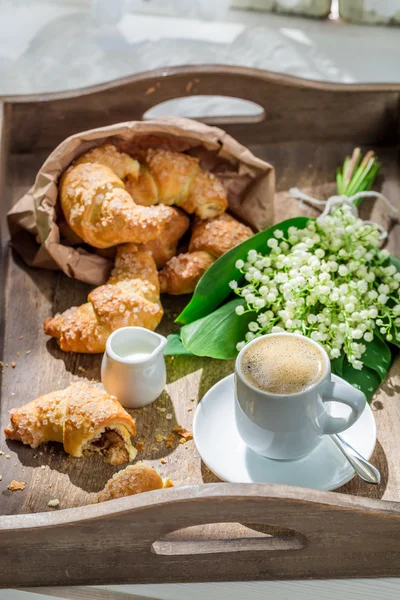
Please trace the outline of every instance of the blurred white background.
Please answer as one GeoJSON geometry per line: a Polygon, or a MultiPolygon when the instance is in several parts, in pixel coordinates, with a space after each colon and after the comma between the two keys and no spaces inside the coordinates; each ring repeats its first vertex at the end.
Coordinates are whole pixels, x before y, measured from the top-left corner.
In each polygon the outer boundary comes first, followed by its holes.
{"type": "Polygon", "coordinates": [[[400,28],[349,24],[331,18],[324,20],[232,9],[228,0],[0,0],[0,95],[28,94],[71,89],[108,81],[157,67],[172,65],[211,63],[245,65],[320,80],[342,82],[394,82],[400,80],[400,28]]]}

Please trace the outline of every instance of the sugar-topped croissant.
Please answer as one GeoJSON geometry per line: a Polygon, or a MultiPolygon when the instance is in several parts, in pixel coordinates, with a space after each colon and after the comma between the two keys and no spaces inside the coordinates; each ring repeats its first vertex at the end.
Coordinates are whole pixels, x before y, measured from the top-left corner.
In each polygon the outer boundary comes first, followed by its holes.
{"type": "Polygon", "coordinates": [[[156,328],[162,317],[163,311],[159,298],[159,284],[156,264],[149,250],[139,250],[135,244],[127,244],[118,247],[114,268],[107,283],[92,290],[88,297],[88,302],[78,307],[73,307],[44,321],[44,330],[46,334],[57,338],[61,349],[65,351],[88,353],[100,353],[105,351],[106,340],[111,333],[120,327],[129,326],[140,326],[152,330],[156,328]]]}
{"type": "Polygon", "coordinates": [[[156,239],[143,244],[138,245],[138,249],[143,250],[148,250],[152,255],[155,261],[157,268],[162,268],[172,257],[176,255],[178,243],[181,237],[182,237],[189,227],[190,223],[188,216],[178,209],[177,214],[173,221],[169,224],[161,229],[160,236],[156,239]]]}
{"type": "Polygon", "coordinates": [[[125,184],[130,181],[138,180],[140,167],[139,162],[124,152],[120,152],[112,143],[106,143],[96,147],[80,156],[77,160],[74,161],[74,165],[89,163],[97,163],[109,167],[125,184]]]}
{"type": "Polygon", "coordinates": [[[149,149],[139,154],[140,164],[139,178],[126,181],[126,188],[136,203],[148,207],[157,204],[175,205],[183,209],[190,214],[195,213],[199,218],[204,219],[214,217],[224,212],[227,207],[227,194],[220,180],[212,174],[202,169],[197,158],[182,153],[159,149],[149,149]]]}
{"type": "MultiPolygon", "coordinates": [[[[127,173],[127,166],[121,166],[122,159],[114,165],[112,161],[102,160],[109,164],[113,164],[113,168],[99,162],[87,162],[84,154],[75,164],[68,168],[61,178],[59,188],[61,206],[66,220],[71,229],[85,242],[97,248],[105,248],[127,242],[145,243],[158,237],[163,226],[172,222],[176,216],[176,212],[173,208],[165,206],[155,206],[145,207],[136,205],[130,194],[126,191],[124,183],[115,171],[122,175],[127,173]]],[[[134,166],[125,177],[126,182],[132,181],[136,174],[134,166]]],[[[92,152],[91,157],[100,160],[98,156],[92,152]]],[[[136,165],[136,161],[125,156],[136,165]]],[[[97,153],[101,153],[100,147],[97,153]]]]}
{"type": "Polygon", "coordinates": [[[49,441],[62,443],[66,452],[74,457],[81,457],[87,453],[101,453],[108,464],[117,465],[134,460],[136,452],[130,438],[136,434],[135,422],[114,396],[108,394],[96,386],[78,382],[72,384],[66,389],[49,393],[21,407],[10,411],[10,422],[4,431],[7,438],[21,442],[35,448],[41,444],[49,441]]]}
{"type": "Polygon", "coordinates": [[[204,272],[222,255],[229,250],[247,239],[253,235],[252,230],[229,215],[225,213],[213,219],[198,221],[194,225],[189,246],[189,252],[173,257],[159,273],[160,286],[161,292],[175,295],[192,293],[204,272]]]}
{"type": "Polygon", "coordinates": [[[130,465],[124,469],[114,474],[112,478],[108,481],[103,489],[98,495],[97,502],[101,502],[164,488],[173,487],[172,481],[168,478],[163,480],[157,471],[151,467],[139,462],[134,465],[130,465]]]}

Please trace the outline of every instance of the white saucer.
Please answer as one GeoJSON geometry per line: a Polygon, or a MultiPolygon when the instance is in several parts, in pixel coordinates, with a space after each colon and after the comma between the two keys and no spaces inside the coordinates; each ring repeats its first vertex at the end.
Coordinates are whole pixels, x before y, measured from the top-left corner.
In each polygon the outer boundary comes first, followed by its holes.
{"type": "MultiPolygon", "coordinates": [[[[234,413],[234,378],[233,374],[220,381],[208,391],[199,404],[194,418],[193,431],[196,446],[205,464],[221,479],[229,482],[246,483],[271,483],[292,485],[323,490],[334,490],[354,478],[355,471],[329,437],[325,435],[319,446],[307,457],[293,461],[277,461],[263,457],[255,453],[246,446],[240,437],[236,427],[234,413]]],[[[367,459],[371,458],[376,442],[376,427],[372,410],[367,404],[359,420],[345,432],[340,435],[367,459]]],[[[330,405],[331,414],[336,417],[345,416],[349,409],[344,405],[333,401],[330,405]]],[[[333,382],[338,379],[332,375],[333,382]]]]}

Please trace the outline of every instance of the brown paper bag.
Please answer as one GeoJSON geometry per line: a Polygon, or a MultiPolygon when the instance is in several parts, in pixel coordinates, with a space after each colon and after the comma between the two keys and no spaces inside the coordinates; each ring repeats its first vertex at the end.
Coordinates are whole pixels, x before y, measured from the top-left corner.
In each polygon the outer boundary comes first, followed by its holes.
{"type": "Polygon", "coordinates": [[[13,246],[30,266],[54,269],[60,269],[70,277],[95,285],[106,282],[112,263],[103,256],[96,255],[96,250],[85,245],[66,227],[58,201],[58,191],[57,184],[60,176],[73,160],[86,151],[107,141],[114,143],[120,150],[127,151],[140,147],[164,148],[179,151],[185,151],[199,158],[201,166],[211,171],[221,179],[228,193],[229,210],[257,230],[261,230],[273,223],[274,185],[274,170],[271,165],[257,158],[247,149],[222,130],[190,119],[169,117],[150,121],[121,123],[76,134],[66,139],[51,153],[41,168],[33,186],[9,212],[8,220],[13,246]]]}

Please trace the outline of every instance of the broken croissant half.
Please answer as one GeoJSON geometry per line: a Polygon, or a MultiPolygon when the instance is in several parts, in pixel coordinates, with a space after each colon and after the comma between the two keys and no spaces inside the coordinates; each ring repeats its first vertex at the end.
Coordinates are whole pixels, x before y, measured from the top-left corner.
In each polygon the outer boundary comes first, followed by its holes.
{"type": "Polygon", "coordinates": [[[80,382],[73,383],[66,389],[49,393],[21,407],[10,411],[10,422],[4,431],[6,437],[23,443],[35,448],[41,444],[49,441],[62,443],[66,452],[74,457],[81,457],[88,453],[101,453],[108,464],[117,465],[134,460],[137,452],[131,442],[131,437],[136,434],[135,421],[122,406],[117,399],[96,386],[80,382]]]}
{"type": "Polygon", "coordinates": [[[164,488],[173,487],[173,484],[169,478],[163,479],[155,469],[140,462],[134,465],[130,465],[124,469],[114,474],[112,478],[108,481],[103,489],[98,495],[97,502],[101,502],[164,488]]]}

